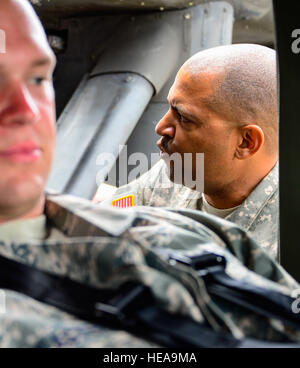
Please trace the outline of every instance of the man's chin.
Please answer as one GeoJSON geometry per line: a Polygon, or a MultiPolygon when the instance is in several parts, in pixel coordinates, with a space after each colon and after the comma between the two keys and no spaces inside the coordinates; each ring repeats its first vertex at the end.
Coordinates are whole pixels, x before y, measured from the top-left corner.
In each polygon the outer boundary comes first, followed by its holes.
{"type": "Polygon", "coordinates": [[[8,186],[0,186],[0,217],[2,218],[6,216],[6,215],[18,218],[19,217],[26,217],[26,212],[30,212],[44,200],[44,182],[41,179],[29,182],[18,183],[20,184],[15,183],[8,186]]]}

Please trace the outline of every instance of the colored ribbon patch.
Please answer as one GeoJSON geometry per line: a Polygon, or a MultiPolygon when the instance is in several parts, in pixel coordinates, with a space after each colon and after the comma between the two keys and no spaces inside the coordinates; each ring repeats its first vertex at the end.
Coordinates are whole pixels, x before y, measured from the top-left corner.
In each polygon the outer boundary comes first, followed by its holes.
{"type": "Polygon", "coordinates": [[[134,195],[128,195],[112,201],[112,206],[120,208],[123,208],[134,207],[134,195]]]}

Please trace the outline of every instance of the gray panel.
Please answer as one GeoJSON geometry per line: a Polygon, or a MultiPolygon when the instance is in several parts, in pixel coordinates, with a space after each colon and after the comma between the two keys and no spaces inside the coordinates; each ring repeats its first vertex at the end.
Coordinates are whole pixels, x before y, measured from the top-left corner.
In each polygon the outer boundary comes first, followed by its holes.
{"type": "Polygon", "coordinates": [[[153,98],[152,102],[157,102],[166,103],[168,92],[175,79],[177,71],[184,62],[192,55],[207,48],[221,45],[232,44],[232,33],[234,18],[233,7],[225,1],[220,1],[206,4],[186,10],[183,17],[184,19],[183,27],[184,31],[184,37],[182,41],[181,54],[176,69],[159,94],[153,98]]]}
{"type": "MultiPolygon", "coordinates": [[[[52,22],[54,13],[60,17],[67,17],[76,15],[81,16],[87,14],[93,15],[108,12],[135,12],[156,11],[163,8],[165,10],[187,8],[200,4],[209,2],[210,1],[196,0],[194,1],[184,0],[100,0],[96,1],[82,0],[30,0],[37,4],[36,9],[43,18],[45,20],[52,22]]],[[[272,4],[272,0],[226,0],[234,7],[235,21],[233,33],[233,43],[239,43],[243,42],[273,45],[274,41],[274,30],[272,4]]]]}
{"type": "Polygon", "coordinates": [[[203,49],[209,48],[222,45],[231,44],[232,42],[232,28],[234,15],[232,6],[223,1],[218,3],[214,2],[206,4],[205,6],[197,7],[193,12],[193,19],[191,33],[193,36],[191,42],[191,55],[203,49]]]}
{"type": "Polygon", "coordinates": [[[30,0],[37,8],[41,12],[47,12],[71,14],[100,11],[122,11],[127,10],[131,11],[133,10],[148,11],[176,9],[180,9],[200,4],[206,0],[50,0],[30,0]]]}
{"type": "Polygon", "coordinates": [[[235,14],[235,21],[233,33],[233,43],[256,43],[270,45],[274,44],[274,30],[273,9],[271,0],[228,0],[234,6],[235,14]]]}
{"type": "Polygon", "coordinates": [[[184,12],[177,12],[166,12],[162,14],[158,13],[124,19],[122,24],[119,25],[118,30],[111,39],[109,47],[103,52],[98,63],[92,72],[90,76],[107,73],[124,72],[129,72],[136,73],[141,75],[153,84],[157,94],[169,78],[178,62],[181,49],[178,45],[181,45],[182,33],[182,26],[184,19],[184,12]]]}

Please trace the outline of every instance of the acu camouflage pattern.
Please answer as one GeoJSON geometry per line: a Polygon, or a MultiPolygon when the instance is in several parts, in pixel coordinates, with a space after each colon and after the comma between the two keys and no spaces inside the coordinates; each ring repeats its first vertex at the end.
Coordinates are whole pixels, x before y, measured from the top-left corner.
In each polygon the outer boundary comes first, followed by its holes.
{"type": "MultiPolygon", "coordinates": [[[[126,281],[139,280],[150,287],[159,306],[169,312],[188,316],[200,323],[207,322],[215,331],[228,330],[236,337],[248,336],[271,341],[300,340],[299,332],[291,330],[277,320],[264,319],[235,306],[213,302],[206,291],[203,279],[192,269],[183,265],[168,263],[167,254],[175,251],[183,255],[198,255],[208,251],[225,257],[227,261],[226,272],[233,278],[247,281],[264,288],[277,290],[289,296],[299,286],[280,266],[239,227],[229,222],[197,211],[140,207],[121,209],[95,205],[88,201],[70,196],[52,196],[48,197],[45,210],[48,222],[49,235],[44,241],[20,242],[0,242],[0,255],[98,288],[116,288],[126,281]],[[210,225],[224,233],[222,239],[209,229],[210,225]]],[[[6,313],[0,315],[0,347],[153,347],[155,344],[123,331],[112,330],[80,320],[51,306],[36,301],[20,293],[6,290],[6,313]]]]}
{"type": "MultiPolygon", "coordinates": [[[[250,233],[259,245],[267,250],[274,258],[278,258],[279,205],[278,180],[278,162],[269,173],[257,186],[239,208],[235,210],[224,219],[228,220],[237,224],[250,233]]],[[[166,174],[166,165],[161,159],[152,169],[133,182],[119,188],[114,188],[108,198],[101,197],[101,203],[111,205],[113,199],[129,194],[134,194],[136,204],[146,206],[163,207],[201,209],[202,205],[201,193],[189,189],[181,185],[171,183],[166,174]],[[169,183],[168,188],[165,188],[165,183],[169,183]]],[[[101,184],[98,191],[100,198],[101,196],[101,184]]]]}

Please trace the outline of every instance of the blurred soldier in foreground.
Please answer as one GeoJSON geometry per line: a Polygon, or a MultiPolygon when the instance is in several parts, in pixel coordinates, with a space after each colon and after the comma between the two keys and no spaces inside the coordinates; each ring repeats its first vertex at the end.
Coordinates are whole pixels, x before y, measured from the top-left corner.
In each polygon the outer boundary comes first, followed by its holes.
{"type": "MultiPolygon", "coordinates": [[[[162,159],[151,170],[135,181],[118,189],[114,189],[113,195],[107,198],[104,192],[106,185],[100,185],[95,202],[104,200],[104,204],[116,204],[124,195],[133,195],[135,205],[163,206],[198,209],[233,222],[241,226],[252,235],[257,242],[277,258],[278,228],[278,128],[276,66],[276,56],[274,50],[259,45],[239,44],[218,47],[199,52],[187,61],[180,69],[168,97],[170,109],[156,126],[156,132],[162,137],[158,142],[162,159]],[[195,162],[195,153],[204,153],[204,187],[203,194],[196,190],[192,190],[178,182],[172,183],[167,188],[162,186],[168,181],[167,176],[174,182],[174,166],[171,161],[169,176],[166,172],[165,157],[167,161],[175,153],[180,154],[185,171],[184,154],[192,153],[195,162]]],[[[201,176],[193,165],[193,177],[201,176]]]]}
{"type": "Polygon", "coordinates": [[[55,62],[42,28],[30,5],[25,0],[2,0],[0,4],[0,26],[7,34],[7,54],[0,54],[0,171],[0,288],[5,289],[5,306],[1,305],[0,347],[131,347],[166,346],[236,346],[245,336],[271,341],[284,342],[299,341],[299,319],[290,310],[291,292],[299,286],[285,271],[248,237],[242,229],[221,219],[192,210],[171,211],[155,208],[140,208],[124,210],[98,206],[87,201],[68,196],[45,196],[44,187],[52,161],[55,133],[54,96],[51,77],[55,62]],[[242,297],[243,293],[247,288],[247,298],[242,297]],[[83,317],[93,322],[84,322],[83,317]]]}

